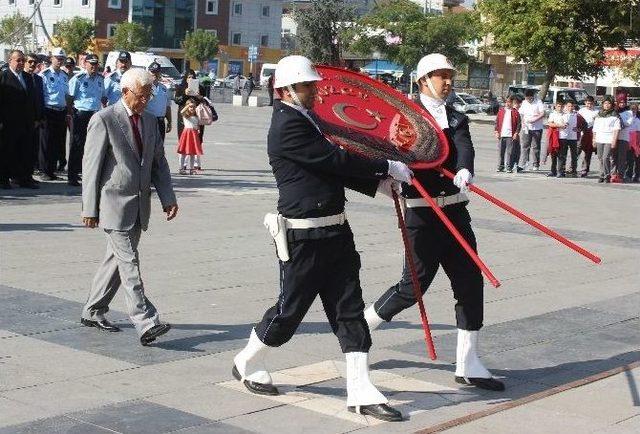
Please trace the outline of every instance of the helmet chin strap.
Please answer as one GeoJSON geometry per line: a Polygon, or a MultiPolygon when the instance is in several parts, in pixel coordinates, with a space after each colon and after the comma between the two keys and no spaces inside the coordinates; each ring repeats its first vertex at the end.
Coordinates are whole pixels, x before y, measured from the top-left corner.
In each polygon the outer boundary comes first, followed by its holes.
{"type": "Polygon", "coordinates": [[[427,85],[434,98],[442,100],[442,98],[440,94],[436,91],[434,86],[433,85],[431,80],[430,77],[427,76],[425,77],[427,85]]]}
{"type": "Polygon", "coordinates": [[[288,85],[287,88],[289,91],[292,99],[295,104],[299,106],[304,108],[298,96],[294,90],[293,87],[293,85],[288,85]]]}

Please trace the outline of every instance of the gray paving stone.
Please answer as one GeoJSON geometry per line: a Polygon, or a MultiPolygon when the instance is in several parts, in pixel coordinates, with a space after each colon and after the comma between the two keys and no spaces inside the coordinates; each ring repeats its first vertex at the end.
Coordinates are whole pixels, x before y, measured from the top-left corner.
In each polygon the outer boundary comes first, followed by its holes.
{"type": "Polygon", "coordinates": [[[207,434],[211,433],[216,434],[248,434],[253,433],[259,431],[251,431],[224,423],[220,422],[216,422],[214,423],[186,428],[175,431],[171,431],[176,434],[207,434]]]}
{"type": "Polygon", "coordinates": [[[49,418],[17,425],[0,428],[0,434],[39,434],[43,433],[52,434],[98,434],[113,433],[113,431],[64,416],[49,418]]]}
{"type": "Polygon", "coordinates": [[[145,401],[132,401],[98,408],[86,411],[69,414],[68,417],[103,427],[113,431],[124,433],[137,433],[141,434],[164,433],[186,428],[204,425],[213,421],[189,413],[145,401]]]}

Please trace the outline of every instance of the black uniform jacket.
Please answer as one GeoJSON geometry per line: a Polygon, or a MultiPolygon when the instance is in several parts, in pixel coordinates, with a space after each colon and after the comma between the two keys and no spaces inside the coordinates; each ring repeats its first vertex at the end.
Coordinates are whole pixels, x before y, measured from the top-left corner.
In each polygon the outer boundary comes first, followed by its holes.
{"type": "Polygon", "coordinates": [[[33,123],[36,117],[36,99],[33,81],[30,75],[26,73],[22,73],[27,89],[25,90],[11,70],[8,68],[0,73],[0,119],[4,126],[5,134],[9,135],[14,131],[18,130],[22,131],[33,127],[33,123]]]}
{"type": "MultiPolygon", "coordinates": [[[[279,191],[278,212],[288,218],[307,218],[328,216],[338,214],[344,211],[345,197],[344,187],[349,188],[374,197],[380,179],[386,178],[388,171],[388,161],[379,159],[371,160],[350,153],[328,141],[304,114],[276,99],[268,138],[268,152],[269,160],[279,191]]],[[[302,238],[317,238],[311,234],[315,232],[318,237],[330,236],[331,229],[305,231],[310,235],[302,238]]]]}
{"type": "MultiPolygon", "coordinates": [[[[469,130],[469,120],[467,116],[446,105],[446,110],[449,126],[444,132],[449,142],[449,154],[442,166],[455,174],[458,170],[465,168],[474,174],[474,159],[475,153],[469,130]]],[[[453,184],[452,180],[436,171],[431,170],[414,170],[415,177],[423,186],[432,197],[453,195],[461,191],[453,184]]],[[[432,213],[430,209],[422,207],[420,208],[411,208],[406,217],[407,225],[412,226],[420,225],[427,214],[432,213]]],[[[403,183],[403,196],[407,198],[420,198],[418,191],[412,186],[403,183]]],[[[451,211],[465,207],[468,202],[447,206],[444,210],[451,211]]],[[[424,219],[426,222],[431,219],[424,219]]]]}

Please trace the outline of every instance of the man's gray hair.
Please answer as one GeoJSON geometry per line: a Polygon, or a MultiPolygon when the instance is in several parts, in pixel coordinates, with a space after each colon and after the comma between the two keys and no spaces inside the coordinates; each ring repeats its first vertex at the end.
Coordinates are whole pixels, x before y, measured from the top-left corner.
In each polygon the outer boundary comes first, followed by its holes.
{"type": "Polygon", "coordinates": [[[131,68],[124,73],[121,78],[120,86],[122,89],[126,88],[131,90],[136,88],[137,85],[143,87],[148,85],[152,85],[154,81],[154,76],[149,72],[142,68],[131,68]]]}

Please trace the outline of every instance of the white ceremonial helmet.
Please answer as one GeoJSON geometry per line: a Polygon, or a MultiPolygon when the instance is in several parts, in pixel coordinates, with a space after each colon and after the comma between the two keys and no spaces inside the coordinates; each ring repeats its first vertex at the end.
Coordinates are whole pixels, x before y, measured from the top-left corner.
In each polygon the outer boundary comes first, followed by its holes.
{"type": "Polygon", "coordinates": [[[290,86],[296,83],[315,81],[319,81],[323,79],[318,73],[310,59],[304,56],[296,55],[291,55],[283,58],[277,63],[275,71],[274,88],[281,88],[290,86]]]}
{"type": "Polygon", "coordinates": [[[57,47],[56,47],[51,50],[51,56],[54,57],[66,57],[66,54],[63,48],[57,47]]]}
{"type": "Polygon", "coordinates": [[[447,57],[441,54],[437,53],[431,53],[421,58],[417,66],[417,73],[416,82],[421,78],[430,73],[437,70],[442,69],[450,70],[455,72],[455,69],[453,65],[447,57]]]}

